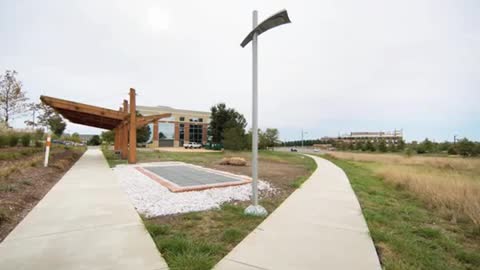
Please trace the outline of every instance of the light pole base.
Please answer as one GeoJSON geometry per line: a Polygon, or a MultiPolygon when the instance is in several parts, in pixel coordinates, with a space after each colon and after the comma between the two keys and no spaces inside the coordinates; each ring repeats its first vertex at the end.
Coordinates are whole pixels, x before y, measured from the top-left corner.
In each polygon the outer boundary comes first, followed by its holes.
{"type": "Polygon", "coordinates": [[[257,216],[261,216],[263,217],[268,215],[268,213],[266,209],[260,205],[250,205],[244,210],[244,214],[246,215],[257,216]]]}

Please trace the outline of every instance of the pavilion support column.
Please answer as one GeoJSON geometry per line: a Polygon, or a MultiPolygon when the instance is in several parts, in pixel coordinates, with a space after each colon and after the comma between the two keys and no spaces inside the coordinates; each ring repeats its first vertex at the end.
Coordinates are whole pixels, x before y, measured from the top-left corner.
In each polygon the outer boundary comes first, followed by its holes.
{"type": "Polygon", "coordinates": [[[121,149],[121,158],[123,159],[127,159],[128,155],[128,124],[125,124],[121,126],[120,131],[120,135],[121,141],[120,145],[121,149]]]}
{"type": "Polygon", "coordinates": [[[153,122],[153,146],[154,148],[159,147],[159,125],[158,120],[157,120],[153,122]]]}
{"type": "Polygon", "coordinates": [[[120,134],[119,129],[118,127],[113,130],[114,134],[114,150],[116,151],[120,149],[120,139],[119,141],[120,134]]]}
{"type": "Polygon", "coordinates": [[[137,160],[136,157],[136,98],[135,89],[131,88],[130,89],[130,113],[129,144],[129,148],[128,163],[131,164],[135,164],[137,160]]]}

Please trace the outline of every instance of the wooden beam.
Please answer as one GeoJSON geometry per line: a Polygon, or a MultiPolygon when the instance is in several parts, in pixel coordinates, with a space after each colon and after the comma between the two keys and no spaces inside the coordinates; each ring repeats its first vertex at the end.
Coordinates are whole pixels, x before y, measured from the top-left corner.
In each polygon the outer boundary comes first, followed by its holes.
{"type": "Polygon", "coordinates": [[[160,119],[168,117],[172,116],[171,115],[171,113],[167,113],[163,114],[160,114],[156,115],[137,117],[136,127],[139,128],[148,124],[152,122],[157,121],[160,119]]]}
{"type": "Polygon", "coordinates": [[[125,116],[125,113],[105,108],[90,105],[71,101],[67,100],[61,99],[45,96],[41,96],[40,98],[42,102],[54,108],[69,111],[86,113],[92,115],[100,116],[113,119],[123,120],[125,116]]]}
{"type": "Polygon", "coordinates": [[[131,164],[135,164],[136,162],[136,137],[137,139],[136,132],[136,96],[135,89],[131,88],[130,89],[130,94],[129,92],[130,98],[130,119],[129,146],[129,150],[128,163],[131,164]]]}

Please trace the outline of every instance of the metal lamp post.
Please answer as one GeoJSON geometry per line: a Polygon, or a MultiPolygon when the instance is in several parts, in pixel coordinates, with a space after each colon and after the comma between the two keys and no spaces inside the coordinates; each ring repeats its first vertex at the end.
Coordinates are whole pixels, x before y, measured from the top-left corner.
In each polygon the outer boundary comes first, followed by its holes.
{"type": "Polygon", "coordinates": [[[268,30],[283,24],[289,23],[291,22],[285,9],[275,14],[258,24],[258,14],[255,9],[253,12],[253,29],[245,38],[241,43],[241,47],[245,47],[252,40],[252,130],[252,204],[245,209],[245,214],[251,215],[262,216],[268,215],[266,209],[258,204],[258,65],[257,56],[258,36],[268,30]]]}

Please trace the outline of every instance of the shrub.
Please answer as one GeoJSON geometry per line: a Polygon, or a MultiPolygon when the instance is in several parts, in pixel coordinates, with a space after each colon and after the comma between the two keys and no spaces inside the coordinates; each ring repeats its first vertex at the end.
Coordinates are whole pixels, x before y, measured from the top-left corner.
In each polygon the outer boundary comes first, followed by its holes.
{"type": "Polygon", "coordinates": [[[42,142],[41,142],[37,140],[35,142],[35,147],[37,147],[38,148],[43,146],[42,142]]]}
{"type": "Polygon", "coordinates": [[[30,146],[31,136],[30,134],[26,133],[21,136],[21,144],[25,147],[26,147],[30,146]]]}
{"type": "Polygon", "coordinates": [[[9,146],[14,147],[18,145],[19,139],[18,135],[16,134],[10,134],[9,137],[9,146]]]}
{"type": "Polygon", "coordinates": [[[3,222],[8,222],[9,220],[9,215],[8,215],[6,210],[2,208],[0,208],[0,224],[5,223],[3,222]]]}
{"type": "Polygon", "coordinates": [[[2,134],[0,134],[0,147],[4,147],[8,145],[9,144],[8,139],[8,137],[6,135],[2,134]]]}

